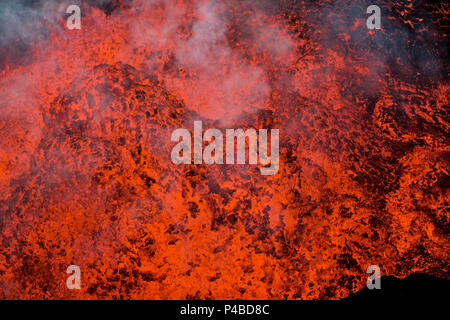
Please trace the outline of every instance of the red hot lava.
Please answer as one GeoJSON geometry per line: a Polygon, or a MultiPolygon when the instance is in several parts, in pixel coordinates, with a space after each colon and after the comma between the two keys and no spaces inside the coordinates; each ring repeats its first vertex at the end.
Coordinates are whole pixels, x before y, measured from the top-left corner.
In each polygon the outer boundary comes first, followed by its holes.
{"type": "Polygon", "coordinates": [[[448,6],[444,1],[429,5],[421,1],[381,1],[382,30],[368,30],[366,8],[372,4],[359,1],[290,1],[137,0],[131,1],[88,1],[81,3],[81,30],[67,30],[65,8],[54,1],[28,4],[24,1],[5,1],[0,19],[0,107],[0,298],[7,299],[150,299],[340,299],[366,286],[367,266],[380,265],[382,275],[405,276],[413,272],[424,272],[448,279],[449,251],[449,157],[448,6]],[[171,133],[178,128],[191,128],[193,121],[203,121],[203,128],[280,129],[280,162],[278,174],[263,176],[256,165],[175,164],[171,162],[171,133]],[[83,274],[80,291],[66,288],[67,266],[79,265],[83,274]]]}

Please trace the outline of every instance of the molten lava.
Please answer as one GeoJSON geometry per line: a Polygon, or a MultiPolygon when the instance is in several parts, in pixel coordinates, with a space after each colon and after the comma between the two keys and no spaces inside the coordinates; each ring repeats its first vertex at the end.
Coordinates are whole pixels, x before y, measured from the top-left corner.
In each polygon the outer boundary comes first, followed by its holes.
{"type": "Polygon", "coordinates": [[[0,299],[340,299],[366,286],[367,266],[379,265],[382,275],[406,276],[419,271],[448,279],[450,258],[449,217],[450,125],[448,67],[448,4],[443,1],[431,5],[421,1],[382,1],[382,30],[368,30],[366,25],[368,1],[302,1],[126,0],[82,2],[81,30],[67,30],[65,7],[54,1],[22,7],[29,11],[18,28],[3,29],[0,43],[0,299]],[[261,175],[256,165],[174,164],[171,160],[171,133],[178,128],[191,128],[193,121],[202,121],[204,128],[280,129],[279,170],[276,175],[261,175]],[[78,265],[82,274],[80,291],[66,288],[67,266],[78,265]]]}

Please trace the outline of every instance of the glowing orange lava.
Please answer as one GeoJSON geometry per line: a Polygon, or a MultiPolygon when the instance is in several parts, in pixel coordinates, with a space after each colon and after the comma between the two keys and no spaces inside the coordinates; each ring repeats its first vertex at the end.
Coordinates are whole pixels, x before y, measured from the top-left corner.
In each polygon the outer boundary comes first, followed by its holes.
{"type": "Polygon", "coordinates": [[[368,265],[379,265],[383,275],[405,276],[418,271],[449,278],[449,219],[449,90],[446,47],[449,6],[443,2],[429,5],[407,1],[379,2],[383,10],[382,30],[366,29],[366,3],[359,1],[289,1],[137,0],[115,1],[101,8],[90,2],[83,3],[81,30],[67,30],[65,9],[61,4],[41,6],[38,23],[23,50],[15,39],[1,44],[0,68],[0,299],[13,299],[340,299],[366,286],[368,265]],[[195,120],[203,121],[203,128],[280,128],[280,169],[275,176],[263,176],[255,165],[174,165],[170,159],[171,133],[176,128],[190,128],[195,120]],[[66,268],[72,264],[81,266],[82,290],[66,289],[66,268]]]}

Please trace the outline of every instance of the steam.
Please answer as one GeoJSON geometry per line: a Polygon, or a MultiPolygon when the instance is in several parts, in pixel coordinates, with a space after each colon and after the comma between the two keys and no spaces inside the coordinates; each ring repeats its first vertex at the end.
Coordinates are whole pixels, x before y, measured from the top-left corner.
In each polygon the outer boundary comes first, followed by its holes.
{"type": "Polygon", "coordinates": [[[61,18],[66,6],[55,0],[35,2],[23,0],[5,0],[0,3],[0,47],[7,47],[18,43],[27,46],[40,38],[46,38],[50,31],[49,26],[54,31],[57,29],[62,30],[61,18]]]}
{"type": "MultiPolygon", "coordinates": [[[[129,27],[130,35],[138,49],[149,45],[156,51],[162,51],[166,57],[173,55],[174,61],[172,72],[165,79],[168,87],[182,97],[187,107],[202,116],[226,124],[244,114],[251,114],[267,106],[272,89],[267,72],[267,65],[250,61],[244,56],[244,52],[232,47],[227,35],[230,30],[231,21],[230,6],[214,0],[197,1],[190,5],[171,0],[161,1],[138,2],[138,12],[159,12],[158,16],[143,21],[133,21],[129,27]]],[[[269,23],[258,21],[259,26],[253,29],[249,27],[242,42],[259,53],[264,53],[273,61],[281,61],[288,63],[294,47],[293,43],[280,27],[269,23]]],[[[148,61],[147,67],[152,69],[159,63],[155,59],[148,61]]],[[[255,8],[255,21],[264,15],[255,8]]]]}

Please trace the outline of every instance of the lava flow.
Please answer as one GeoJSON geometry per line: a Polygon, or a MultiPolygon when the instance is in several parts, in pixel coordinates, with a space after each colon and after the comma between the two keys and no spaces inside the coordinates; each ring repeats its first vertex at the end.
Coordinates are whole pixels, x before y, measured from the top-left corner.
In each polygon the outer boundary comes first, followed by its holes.
{"type": "Polygon", "coordinates": [[[172,0],[72,1],[81,7],[81,29],[67,29],[67,5],[57,1],[5,1],[0,3],[0,299],[342,299],[365,287],[369,265],[379,265],[382,274],[404,277],[417,271],[448,279],[450,255],[449,216],[450,127],[448,65],[448,1],[377,1],[381,9],[381,30],[368,30],[366,9],[373,1],[172,0]],[[171,161],[171,133],[178,128],[191,129],[194,121],[202,121],[204,128],[279,129],[279,171],[273,175],[261,175],[257,165],[175,164],[171,161]],[[66,286],[68,265],[81,267],[81,290],[69,290],[66,286]]]}

